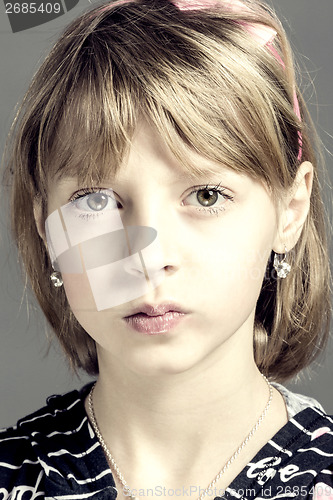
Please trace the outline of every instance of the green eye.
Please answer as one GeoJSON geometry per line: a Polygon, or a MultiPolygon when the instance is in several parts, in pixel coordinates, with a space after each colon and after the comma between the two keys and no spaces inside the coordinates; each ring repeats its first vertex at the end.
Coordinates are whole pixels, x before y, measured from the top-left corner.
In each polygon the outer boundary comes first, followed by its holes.
{"type": "Polygon", "coordinates": [[[197,199],[199,203],[203,206],[208,207],[212,206],[217,202],[218,198],[219,195],[217,191],[206,189],[202,189],[197,191],[197,199]]]}
{"type": "Polygon", "coordinates": [[[203,212],[212,213],[216,214],[216,211],[226,210],[225,209],[228,202],[233,201],[234,197],[230,194],[226,192],[226,188],[220,186],[220,184],[215,185],[211,185],[193,186],[192,190],[185,198],[182,205],[195,207],[197,211],[203,212]]]}

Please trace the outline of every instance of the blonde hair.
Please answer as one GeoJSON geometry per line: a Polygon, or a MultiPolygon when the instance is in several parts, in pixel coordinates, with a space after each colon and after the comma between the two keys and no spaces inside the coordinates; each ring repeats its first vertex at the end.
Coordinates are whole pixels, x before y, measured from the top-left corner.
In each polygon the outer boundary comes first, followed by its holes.
{"type": "Polygon", "coordinates": [[[49,280],[52,268],[45,246],[37,231],[33,211],[33,201],[38,195],[47,214],[47,181],[54,176],[75,175],[88,182],[102,180],[107,174],[107,170],[119,168],[127,152],[138,120],[144,116],[157,128],[184,169],[198,173],[201,167],[187,164],[186,148],[190,147],[211,160],[265,182],[276,201],[293,183],[300,161],[309,160],[314,166],[314,180],[310,211],[297,245],[290,254],[292,271],[286,280],[276,279],[270,259],[256,310],[254,344],[255,359],[260,370],[272,379],[282,380],[289,378],[311,362],[324,346],[328,336],[330,311],[329,286],[330,279],[323,204],[321,198],[316,157],[313,147],[315,134],[304,102],[296,84],[291,51],[281,24],[269,8],[255,0],[244,1],[247,7],[238,13],[224,8],[224,2],[182,10],[168,0],[134,0],[99,6],[81,16],[66,29],[35,76],[25,97],[13,131],[7,170],[12,177],[12,227],[33,291],[74,368],[81,368],[94,375],[99,371],[95,343],[77,321],[69,307],[64,290],[54,289],[49,280]],[[258,42],[249,30],[245,29],[246,23],[260,23],[278,32],[271,44],[279,57],[258,42]],[[295,90],[301,110],[301,122],[297,117],[294,107],[295,90]],[[302,159],[298,157],[300,132],[302,137],[302,159]]]}

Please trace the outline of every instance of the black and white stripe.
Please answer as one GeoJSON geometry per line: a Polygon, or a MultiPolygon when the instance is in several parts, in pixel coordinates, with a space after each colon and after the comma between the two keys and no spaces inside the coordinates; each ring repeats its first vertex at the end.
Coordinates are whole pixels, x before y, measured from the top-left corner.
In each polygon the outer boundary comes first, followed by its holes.
{"type": "MultiPolygon", "coordinates": [[[[90,389],[90,384],[79,391],[74,391],[62,396],[53,396],[48,399],[46,407],[19,421],[15,427],[0,431],[0,500],[107,500],[116,499],[117,493],[113,477],[101,447],[88,420],[84,406],[84,400],[90,389]]],[[[226,499],[241,499],[293,498],[317,500],[315,485],[326,485],[327,491],[331,491],[333,499],[333,419],[323,413],[322,409],[311,405],[292,416],[289,421],[259,452],[230,485],[225,494],[226,499]],[[270,489],[270,495],[265,494],[270,489]]]]}

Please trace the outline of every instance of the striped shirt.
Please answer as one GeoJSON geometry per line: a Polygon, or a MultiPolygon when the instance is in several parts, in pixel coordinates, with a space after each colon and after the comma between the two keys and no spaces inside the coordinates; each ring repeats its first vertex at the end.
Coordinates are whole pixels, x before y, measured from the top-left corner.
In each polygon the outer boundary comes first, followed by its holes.
{"type": "MultiPolygon", "coordinates": [[[[32,500],[36,499],[55,500],[107,500],[116,499],[117,493],[112,474],[102,449],[87,418],[84,406],[84,401],[91,387],[90,383],[80,391],[75,391],[59,396],[51,396],[47,402],[47,406],[18,422],[16,426],[0,431],[0,500],[32,500]]],[[[333,419],[325,414],[317,402],[304,396],[296,395],[279,385],[274,384],[283,395],[286,402],[290,420],[253,458],[224,492],[212,490],[210,498],[241,499],[286,499],[292,498],[318,500],[333,500],[333,419]]],[[[178,496],[187,497],[189,492],[185,488],[183,492],[178,492],[178,496]]],[[[155,492],[156,496],[163,496],[163,490],[155,492]]]]}

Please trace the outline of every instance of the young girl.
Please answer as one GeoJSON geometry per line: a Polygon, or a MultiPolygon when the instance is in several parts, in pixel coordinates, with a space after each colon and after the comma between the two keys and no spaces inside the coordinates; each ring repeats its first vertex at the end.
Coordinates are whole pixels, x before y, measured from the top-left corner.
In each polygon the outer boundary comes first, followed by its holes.
{"type": "Polygon", "coordinates": [[[12,206],[14,234],[33,289],[72,366],[96,376],[96,383],[62,396],[52,396],[45,407],[0,434],[0,499],[113,499],[178,496],[189,498],[333,498],[333,422],[317,401],[292,393],[279,384],[309,364],[326,343],[329,323],[329,273],[324,222],[312,128],[307,111],[296,84],[291,52],[281,25],[269,8],[256,0],[123,0],[96,7],[72,23],[60,38],[33,80],[16,123],[7,175],[12,177],[12,206]]]}

